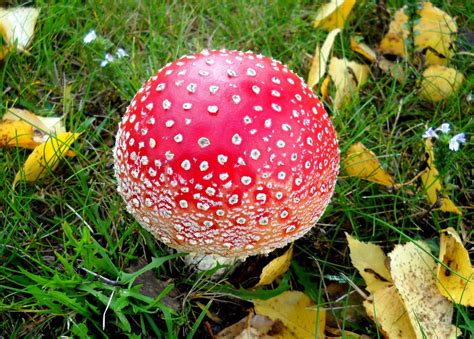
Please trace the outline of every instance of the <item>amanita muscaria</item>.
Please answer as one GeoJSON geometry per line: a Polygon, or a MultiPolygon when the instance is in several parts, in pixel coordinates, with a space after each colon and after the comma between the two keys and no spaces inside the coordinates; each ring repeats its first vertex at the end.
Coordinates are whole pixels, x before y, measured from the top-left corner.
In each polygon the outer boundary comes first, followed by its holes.
{"type": "Polygon", "coordinates": [[[242,257],[269,252],[302,236],[311,229],[324,211],[333,193],[339,166],[339,151],[335,130],[321,103],[304,81],[279,61],[249,52],[221,50],[205,51],[196,54],[185,56],[167,65],[145,83],[132,100],[120,124],[114,150],[115,167],[118,189],[128,208],[142,226],[163,242],[181,251],[232,257],[242,257]]]}

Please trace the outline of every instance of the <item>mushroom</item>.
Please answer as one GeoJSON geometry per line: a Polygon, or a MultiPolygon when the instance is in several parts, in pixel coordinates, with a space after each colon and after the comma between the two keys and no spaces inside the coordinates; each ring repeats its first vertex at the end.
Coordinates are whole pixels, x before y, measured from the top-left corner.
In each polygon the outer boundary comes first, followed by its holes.
{"type": "Polygon", "coordinates": [[[323,213],[333,194],[339,167],[339,150],[335,130],[322,104],[302,79],[279,61],[249,52],[229,50],[205,50],[200,53],[184,56],[162,68],[141,87],[129,105],[119,126],[114,149],[114,164],[118,187],[130,213],[159,240],[180,251],[240,258],[269,252],[301,237],[310,230],[323,213]]]}

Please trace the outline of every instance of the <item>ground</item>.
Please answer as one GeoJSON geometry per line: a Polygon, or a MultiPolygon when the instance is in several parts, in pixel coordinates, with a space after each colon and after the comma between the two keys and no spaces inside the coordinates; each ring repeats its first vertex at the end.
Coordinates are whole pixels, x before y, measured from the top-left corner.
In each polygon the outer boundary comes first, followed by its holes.
{"type": "MultiPolygon", "coordinates": [[[[439,230],[449,226],[469,232],[472,226],[473,180],[470,134],[472,130],[472,42],[473,6],[466,1],[434,2],[458,21],[458,52],[451,63],[467,77],[458,94],[440,103],[428,103],[417,96],[420,68],[408,66],[410,74],[401,85],[378,70],[351,104],[336,112],[326,105],[338,133],[342,155],[353,142],[361,141],[378,155],[383,166],[399,182],[409,181],[423,168],[423,134],[428,126],[436,127],[448,121],[455,131],[468,133],[468,141],[449,163],[442,162],[447,193],[464,211],[463,217],[434,210],[421,191],[418,182],[395,191],[341,173],[332,202],[314,229],[294,244],[295,254],[288,274],[281,283],[256,291],[242,291],[256,283],[263,266],[283,251],[252,258],[230,270],[217,281],[184,265],[180,257],[165,258],[173,253],[140,227],[126,209],[116,190],[111,151],[119,120],[140,84],[165,64],[182,55],[208,48],[251,50],[279,59],[306,79],[317,42],[322,44],[326,33],[312,27],[313,16],[320,4],[316,1],[161,1],[86,2],[74,1],[34,2],[41,10],[34,38],[28,53],[10,53],[1,63],[1,116],[8,107],[24,108],[45,116],[63,115],[68,130],[83,132],[74,146],[77,156],[65,159],[54,173],[35,183],[12,186],[13,178],[30,151],[16,148],[0,149],[0,334],[6,337],[67,336],[114,336],[132,332],[134,336],[171,337],[208,337],[245,316],[251,307],[250,299],[274,295],[287,288],[304,291],[321,307],[333,308],[329,321],[358,333],[376,337],[379,331],[360,306],[361,297],[352,287],[365,285],[349,260],[345,231],[361,240],[374,242],[388,250],[398,243],[418,239],[426,240],[435,254],[439,251],[439,230]],[[100,67],[106,52],[114,53],[121,47],[130,55],[100,67]],[[150,263],[156,268],[133,280],[131,273],[150,263]],[[84,44],[83,37],[93,29],[100,36],[94,44],[84,44]]],[[[403,5],[402,0],[358,3],[334,52],[360,62],[365,60],[349,49],[349,36],[354,33],[363,34],[368,43],[375,45],[387,29],[391,13],[403,5]]],[[[473,333],[473,325],[466,307],[455,306],[454,323],[466,333],[473,333]]],[[[23,2],[9,1],[9,7],[23,2]]]]}

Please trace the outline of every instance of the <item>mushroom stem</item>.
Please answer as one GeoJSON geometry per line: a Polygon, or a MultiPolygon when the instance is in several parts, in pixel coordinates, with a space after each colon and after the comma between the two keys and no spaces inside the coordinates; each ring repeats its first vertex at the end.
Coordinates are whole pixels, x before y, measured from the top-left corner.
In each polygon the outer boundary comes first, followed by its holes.
{"type": "MultiPolygon", "coordinates": [[[[239,257],[225,257],[217,255],[210,254],[206,255],[195,253],[190,253],[184,257],[184,261],[187,266],[191,266],[195,268],[198,272],[208,271],[214,269],[218,265],[225,266],[229,266],[234,264],[245,260],[245,258],[239,257]]],[[[228,271],[227,267],[222,267],[217,270],[211,277],[213,279],[221,278],[224,273],[228,271]]]]}

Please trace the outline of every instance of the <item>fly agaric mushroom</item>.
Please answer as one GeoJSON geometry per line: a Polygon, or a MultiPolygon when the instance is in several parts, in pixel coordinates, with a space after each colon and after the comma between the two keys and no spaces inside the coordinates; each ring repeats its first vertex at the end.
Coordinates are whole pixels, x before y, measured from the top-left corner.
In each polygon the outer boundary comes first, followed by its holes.
{"type": "Polygon", "coordinates": [[[114,162],[118,188],[130,212],[142,226],[163,242],[181,251],[232,257],[242,257],[269,252],[299,238],[309,231],[324,211],[333,193],[339,168],[339,152],[337,138],[332,124],[322,105],[304,81],[279,61],[249,52],[219,50],[205,51],[183,57],[167,65],[145,83],[132,100],[119,126],[114,151],[114,162]]]}

